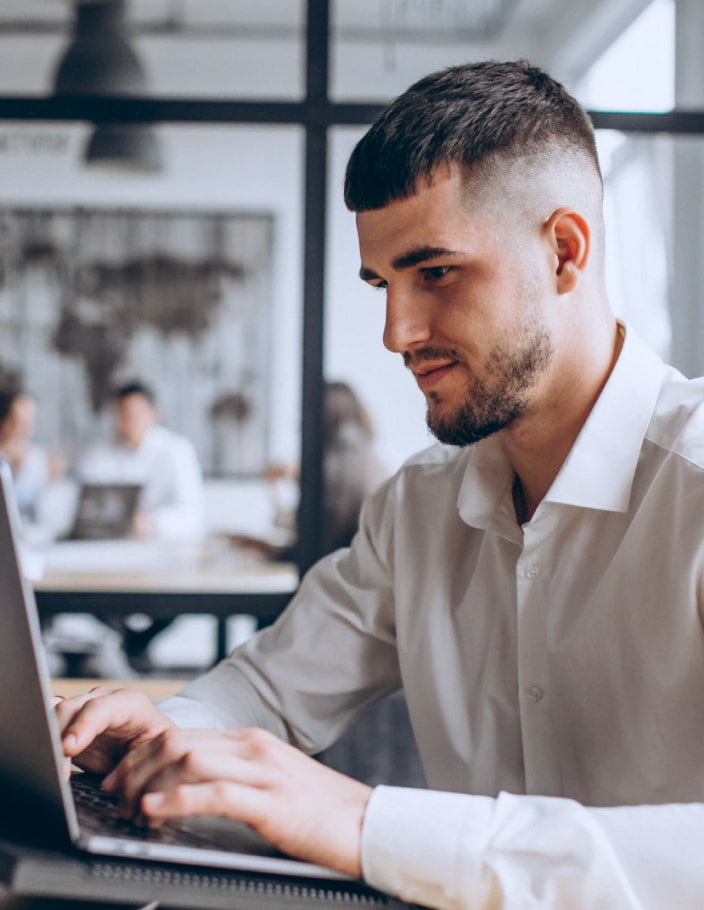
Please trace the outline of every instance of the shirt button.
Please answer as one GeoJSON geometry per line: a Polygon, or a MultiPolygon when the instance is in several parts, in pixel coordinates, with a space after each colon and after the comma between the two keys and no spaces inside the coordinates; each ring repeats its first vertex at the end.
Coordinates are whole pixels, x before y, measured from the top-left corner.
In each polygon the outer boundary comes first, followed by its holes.
{"type": "Polygon", "coordinates": [[[540,573],[540,569],[538,565],[532,564],[526,568],[526,576],[531,579],[534,579],[538,577],[540,573]]]}
{"type": "Polygon", "coordinates": [[[534,685],[527,689],[527,694],[530,699],[535,703],[539,702],[544,696],[544,692],[542,688],[538,686],[534,685]]]}

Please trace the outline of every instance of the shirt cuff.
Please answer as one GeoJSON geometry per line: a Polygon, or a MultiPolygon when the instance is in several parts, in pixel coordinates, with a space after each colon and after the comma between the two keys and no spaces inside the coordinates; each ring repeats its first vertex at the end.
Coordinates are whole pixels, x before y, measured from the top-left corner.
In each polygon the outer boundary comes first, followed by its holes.
{"type": "Polygon", "coordinates": [[[367,807],[362,830],[362,865],[364,878],[370,885],[409,902],[450,910],[462,906],[483,906],[489,883],[482,875],[482,857],[490,832],[495,800],[488,797],[406,788],[381,786],[374,789],[367,807]]]}

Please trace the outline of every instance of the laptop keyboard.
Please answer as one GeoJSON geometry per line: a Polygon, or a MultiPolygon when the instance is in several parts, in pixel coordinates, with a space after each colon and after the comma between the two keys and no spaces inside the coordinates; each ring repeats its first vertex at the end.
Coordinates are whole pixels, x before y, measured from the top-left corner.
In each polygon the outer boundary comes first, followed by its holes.
{"type": "Polygon", "coordinates": [[[118,808],[118,798],[100,789],[99,780],[91,775],[79,773],[72,775],[71,784],[76,810],[81,828],[91,833],[158,843],[172,844],[203,849],[223,849],[217,840],[198,833],[185,830],[179,823],[169,821],[164,823],[158,828],[152,828],[123,817],[118,808]]]}

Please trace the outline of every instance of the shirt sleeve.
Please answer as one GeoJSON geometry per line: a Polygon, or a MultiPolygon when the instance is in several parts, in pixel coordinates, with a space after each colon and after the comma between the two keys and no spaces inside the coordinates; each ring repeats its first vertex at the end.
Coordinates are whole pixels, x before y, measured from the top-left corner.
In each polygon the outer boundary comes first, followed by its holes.
{"type": "Polygon", "coordinates": [[[168,476],[167,496],[159,485],[159,500],[152,505],[148,501],[148,493],[146,505],[156,532],[160,537],[178,539],[199,538],[203,532],[204,518],[202,474],[196,453],[190,442],[184,438],[170,438],[165,450],[169,456],[160,460],[160,469],[168,476]]]}
{"type": "Polygon", "coordinates": [[[378,786],[373,793],[366,812],[362,837],[362,865],[365,879],[372,885],[410,902],[447,910],[520,910],[534,906],[546,910],[646,910],[700,910],[704,893],[704,850],[701,833],[704,828],[704,805],[696,803],[590,809],[568,799],[500,794],[498,798],[378,786]]]}
{"type": "Polygon", "coordinates": [[[400,687],[400,672],[396,650],[395,625],[388,567],[391,534],[383,491],[364,507],[360,529],[351,548],[338,551],[322,559],[306,575],[296,596],[274,625],[258,633],[209,672],[183,689],[176,700],[167,699],[159,706],[180,725],[191,725],[187,718],[197,719],[199,705],[215,723],[225,728],[256,726],[267,729],[312,755],[332,744],[370,703],[400,687]]]}

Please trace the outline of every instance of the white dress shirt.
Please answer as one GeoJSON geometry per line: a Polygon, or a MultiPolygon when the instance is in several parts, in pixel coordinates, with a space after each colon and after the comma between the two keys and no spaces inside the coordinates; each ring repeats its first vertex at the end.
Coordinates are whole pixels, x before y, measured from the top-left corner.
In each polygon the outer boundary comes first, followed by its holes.
{"type": "Polygon", "coordinates": [[[527,908],[691,910],[704,908],[704,634],[701,615],[704,572],[704,380],[689,381],[659,360],[629,328],[617,364],[559,473],[529,523],[517,525],[512,499],[513,475],[495,436],[465,450],[437,446],[411,460],[367,502],[353,547],[328,556],[308,573],[295,600],[274,626],[265,630],[163,707],[180,725],[265,726],[311,753],[329,745],[373,698],[403,685],[430,792],[379,786],[366,811],[362,840],[364,876],[371,884],[417,903],[444,908],[527,908]]]}
{"type": "Polygon", "coordinates": [[[46,450],[41,446],[31,443],[19,468],[13,468],[13,485],[19,511],[23,517],[35,518],[39,501],[51,482],[50,458],[46,450]]]}
{"type": "Polygon", "coordinates": [[[196,539],[201,536],[203,528],[203,488],[201,471],[195,449],[189,440],[160,425],[154,425],[146,431],[139,446],[134,448],[120,442],[112,444],[102,443],[96,445],[86,452],[78,467],[79,476],[84,481],[94,483],[138,483],[143,485],[138,506],[150,516],[154,532],[158,537],[177,539],[196,539]]]}

